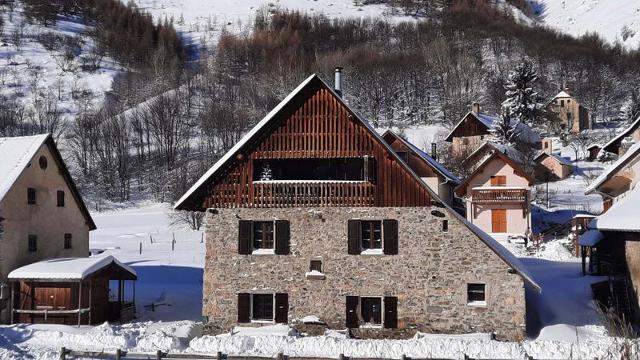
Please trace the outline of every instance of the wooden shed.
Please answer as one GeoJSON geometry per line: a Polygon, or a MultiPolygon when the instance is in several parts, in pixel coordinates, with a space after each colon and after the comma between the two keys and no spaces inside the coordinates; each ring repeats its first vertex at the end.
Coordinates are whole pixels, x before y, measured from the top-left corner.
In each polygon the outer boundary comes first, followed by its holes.
{"type": "Polygon", "coordinates": [[[135,315],[135,282],[137,275],[133,269],[110,256],[99,257],[50,259],[26,265],[11,272],[8,277],[11,284],[11,323],[38,323],[92,325],[108,321],[112,322],[116,321],[123,322],[132,320],[135,315]],[[124,284],[127,280],[133,282],[130,300],[126,302],[124,292],[125,288],[124,284]],[[110,294],[110,281],[117,281],[117,289],[110,294]]]}

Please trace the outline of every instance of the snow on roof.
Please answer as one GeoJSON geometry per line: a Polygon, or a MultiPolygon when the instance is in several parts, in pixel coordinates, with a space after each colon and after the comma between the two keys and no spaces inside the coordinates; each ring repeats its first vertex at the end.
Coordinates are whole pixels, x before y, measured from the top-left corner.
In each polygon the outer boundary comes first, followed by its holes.
{"type": "Polygon", "coordinates": [[[590,229],[594,229],[612,231],[640,231],[640,221],[638,221],[638,215],[640,212],[640,186],[637,186],[627,194],[624,198],[617,202],[606,212],[590,221],[589,226],[590,229]]]}
{"type": "Polygon", "coordinates": [[[561,91],[553,98],[551,99],[553,100],[557,98],[569,98],[573,96],[569,95],[566,91],[561,91]]]}
{"type": "Polygon", "coordinates": [[[625,166],[632,161],[639,159],[640,149],[640,143],[636,143],[629,148],[623,155],[608,168],[599,175],[591,185],[586,188],[585,194],[589,194],[595,192],[601,185],[612,177],[616,173],[625,166]]]}
{"type": "Polygon", "coordinates": [[[640,117],[633,122],[626,129],[619,134],[607,142],[602,148],[606,151],[607,148],[614,143],[621,140],[626,137],[637,128],[640,126],[640,117]]]}
{"type": "MultiPolygon", "coordinates": [[[[520,139],[529,143],[536,143],[541,141],[539,134],[526,124],[516,119],[511,119],[511,124],[517,124],[516,128],[519,132],[518,136],[520,139]]],[[[463,116],[462,118],[453,128],[445,138],[445,140],[450,138],[455,130],[457,128],[461,125],[465,118],[469,115],[473,116],[490,130],[499,119],[498,117],[488,115],[481,113],[477,113],[472,111],[463,116]]]]}
{"type": "Polygon", "coordinates": [[[579,243],[579,245],[584,246],[593,246],[600,242],[604,237],[604,236],[600,231],[596,230],[588,230],[580,236],[579,243]]]}
{"type": "Polygon", "coordinates": [[[591,149],[595,147],[601,147],[601,145],[597,143],[592,143],[594,144],[590,144],[587,148],[587,150],[591,149]]]}
{"type": "Polygon", "coordinates": [[[102,269],[114,263],[135,277],[137,277],[135,270],[119,261],[112,256],[106,256],[104,257],[66,258],[60,258],[45,260],[30,264],[11,271],[8,276],[8,279],[15,280],[27,279],[34,280],[73,280],[77,281],[82,280],[102,269]]]}
{"type": "Polygon", "coordinates": [[[534,159],[536,160],[541,157],[545,155],[547,155],[563,165],[572,166],[574,165],[567,159],[559,155],[554,153],[550,153],[542,152],[534,159]]]}
{"type": "Polygon", "coordinates": [[[48,134],[19,137],[0,137],[0,202],[3,199],[23,171],[31,161],[39,149],[49,136],[48,134]]]}

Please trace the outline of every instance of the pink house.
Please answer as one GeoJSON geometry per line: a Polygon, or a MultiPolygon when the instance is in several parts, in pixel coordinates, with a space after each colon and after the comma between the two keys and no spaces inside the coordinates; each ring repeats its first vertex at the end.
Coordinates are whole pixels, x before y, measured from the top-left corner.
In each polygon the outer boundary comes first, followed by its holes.
{"type": "Polygon", "coordinates": [[[475,169],[456,189],[456,194],[465,201],[467,219],[472,223],[499,240],[506,240],[510,237],[528,237],[531,231],[530,188],[535,181],[514,158],[519,154],[516,150],[508,146],[498,144],[486,143],[471,156],[482,159],[475,167],[475,169]]]}

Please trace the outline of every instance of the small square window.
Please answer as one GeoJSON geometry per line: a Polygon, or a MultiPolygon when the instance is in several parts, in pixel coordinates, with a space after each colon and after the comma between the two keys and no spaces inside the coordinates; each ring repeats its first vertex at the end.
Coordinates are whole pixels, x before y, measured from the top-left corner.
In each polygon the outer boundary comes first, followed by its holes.
{"type": "Polygon", "coordinates": [[[253,294],[251,298],[251,320],[258,321],[274,321],[274,298],[273,294],[253,294]]]}
{"type": "Polygon", "coordinates": [[[486,301],[485,284],[477,283],[468,283],[467,286],[467,303],[470,305],[486,305],[486,301]]]}
{"type": "Polygon", "coordinates": [[[382,299],[379,297],[363,297],[360,299],[361,317],[363,322],[365,326],[370,325],[377,326],[382,325],[382,299]]]}
{"type": "Polygon", "coordinates": [[[257,250],[258,249],[274,249],[274,221],[257,221],[253,223],[253,248],[257,250]]]}
{"type": "Polygon", "coordinates": [[[64,207],[65,205],[65,192],[61,190],[58,190],[57,193],[57,206],[60,207],[64,207]]]}
{"type": "Polygon", "coordinates": [[[396,152],[399,158],[406,163],[408,163],[408,160],[409,156],[408,152],[404,151],[399,151],[397,152],[396,152]]]}
{"type": "Polygon", "coordinates": [[[442,220],[442,232],[448,232],[448,220],[442,220]]]}
{"type": "Polygon", "coordinates": [[[361,221],[362,231],[362,240],[361,244],[362,250],[382,249],[382,221],[361,221]]]}
{"type": "Polygon", "coordinates": [[[71,249],[72,247],[72,234],[68,233],[65,233],[64,236],[64,249],[71,249]]]}
{"type": "Polygon", "coordinates": [[[36,189],[34,188],[28,188],[27,191],[28,203],[29,205],[33,205],[36,204],[36,189]]]}
{"type": "Polygon", "coordinates": [[[28,237],[28,251],[31,252],[36,252],[37,250],[37,235],[30,234],[28,237]]]}
{"type": "Polygon", "coordinates": [[[310,263],[310,271],[316,271],[322,273],[322,261],[320,260],[311,260],[310,263]]]}

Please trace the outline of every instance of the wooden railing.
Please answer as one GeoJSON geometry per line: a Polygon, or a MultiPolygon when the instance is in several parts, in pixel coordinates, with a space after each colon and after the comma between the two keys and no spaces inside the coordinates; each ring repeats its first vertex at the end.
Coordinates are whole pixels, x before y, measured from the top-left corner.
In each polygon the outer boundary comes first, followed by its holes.
{"type": "Polygon", "coordinates": [[[359,206],[375,206],[375,185],[369,182],[363,181],[320,181],[316,182],[302,181],[298,182],[294,181],[259,181],[253,183],[253,207],[306,207],[313,206],[322,207],[359,206]]]}
{"type": "Polygon", "coordinates": [[[528,194],[529,190],[525,189],[511,188],[500,189],[493,188],[489,189],[472,189],[472,198],[474,203],[501,203],[528,202],[528,194]]]}

